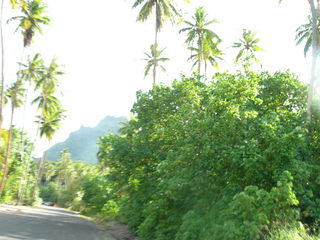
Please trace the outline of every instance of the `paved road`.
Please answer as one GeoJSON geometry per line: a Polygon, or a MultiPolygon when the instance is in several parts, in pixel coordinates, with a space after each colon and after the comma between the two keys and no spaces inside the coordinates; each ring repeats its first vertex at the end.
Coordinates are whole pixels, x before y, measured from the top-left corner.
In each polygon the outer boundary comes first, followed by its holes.
{"type": "Polygon", "coordinates": [[[5,205],[0,205],[0,240],[76,240],[115,240],[109,234],[98,226],[78,216],[74,213],[61,208],[49,207],[38,208],[20,207],[5,205]]]}

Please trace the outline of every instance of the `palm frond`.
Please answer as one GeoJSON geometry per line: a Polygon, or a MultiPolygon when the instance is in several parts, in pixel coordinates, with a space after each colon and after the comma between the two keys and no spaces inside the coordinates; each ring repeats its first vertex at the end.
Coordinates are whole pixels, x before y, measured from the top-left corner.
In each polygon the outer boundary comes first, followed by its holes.
{"type": "Polygon", "coordinates": [[[243,56],[244,50],[245,49],[241,49],[237,55],[235,61],[235,63],[238,63],[239,59],[243,56]]]}
{"type": "Polygon", "coordinates": [[[151,68],[151,66],[154,64],[148,63],[145,68],[144,75],[145,78],[148,74],[151,68]]]}
{"type": "Polygon", "coordinates": [[[132,8],[135,8],[145,1],[146,0],[138,0],[133,4],[132,8]]]}
{"type": "Polygon", "coordinates": [[[306,58],[307,53],[312,45],[312,38],[308,38],[305,45],[304,50],[304,55],[306,58]]]}

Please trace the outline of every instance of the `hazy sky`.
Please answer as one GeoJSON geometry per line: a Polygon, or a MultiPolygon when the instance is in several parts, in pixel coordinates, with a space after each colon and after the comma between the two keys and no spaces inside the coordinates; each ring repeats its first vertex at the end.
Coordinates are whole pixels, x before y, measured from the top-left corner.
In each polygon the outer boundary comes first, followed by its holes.
{"type": "MultiPolygon", "coordinates": [[[[140,89],[146,90],[151,88],[152,81],[151,76],[144,79],[143,74],[145,63],[142,59],[154,40],[154,17],[145,23],[136,23],[137,10],[131,8],[134,1],[128,0],[117,0],[113,1],[99,0],[47,0],[49,8],[48,14],[52,19],[51,26],[44,28],[44,35],[36,37],[33,46],[25,51],[25,55],[40,52],[49,63],[52,57],[57,57],[59,63],[64,65],[65,74],[61,79],[62,100],[64,107],[67,111],[67,117],[61,129],[53,139],[52,144],[65,139],[69,133],[78,129],[81,125],[88,126],[94,126],[107,115],[117,116],[122,115],[128,116],[132,105],[135,100],[135,92],[140,89]]],[[[222,49],[225,54],[220,64],[221,70],[232,69],[232,64],[237,51],[230,47],[241,35],[242,29],[246,28],[255,31],[261,40],[260,45],[265,49],[259,55],[264,69],[272,71],[289,69],[301,76],[302,81],[308,81],[309,63],[303,56],[303,48],[295,46],[294,37],[296,28],[307,21],[308,5],[306,0],[284,1],[279,7],[278,0],[193,0],[191,4],[186,4],[181,0],[176,0],[182,13],[186,14],[185,18],[190,19],[196,6],[204,6],[210,19],[216,18],[219,22],[211,27],[223,40],[222,49]]],[[[168,22],[159,34],[159,47],[166,47],[165,55],[172,60],[166,64],[167,73],[159,75],[158,81],[169,83],[183,73],[189,76],[191,64],[186,61],[190,54],[186,49],[184,42],[185,36],[176,33],[182,26],[173,26],[168,22]]],[[[10,23],[6,32],[6,55],[7,81],[14,78],[14,74],[17,69],[15,63],[21,60],[22,41],[19,33],[13,34],[15,23],[10,23]]],[[[23,117],[20,113],[18,120],[24,118],[26,122],[33,122],[31,114],[23,117]]],[[[41,144],[37,151],[43,150],[48,144],[41,144]]]]}

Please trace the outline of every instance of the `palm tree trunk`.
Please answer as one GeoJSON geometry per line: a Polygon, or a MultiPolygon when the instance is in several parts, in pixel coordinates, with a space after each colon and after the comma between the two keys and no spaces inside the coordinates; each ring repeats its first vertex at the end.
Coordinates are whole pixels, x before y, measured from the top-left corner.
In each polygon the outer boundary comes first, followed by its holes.
{"type": "Polygon", "coordinates": [[[311,75],[308,92],[307,103],[307,121],[310,122],[311,122],[312,118],[312,108],[314,96],[314,90],[316,79],[316,66],[317,58],[314,52],[315,52],[313,48],[312,60],[311,75]]]}
{"type": "Polygon", "coordinates": [[[8,172],[9,162],[11,151],[12,136],[13,130],[13,123],[14,109],[14,104],[12,104],[11,118],[10,122],[10,126],[8,140],[6,151],[5,161],[5,165],[3,171],[2,179],[0,185],[0,197],[1,197],[6,183],[8,172]]]}
{"type": "Polygon", "coordinates": [[[201,63],[202,47],[201,37],[199,34],[198,45],[198,73],[200,76],[201,67],[201,63]]]}
{"type": "Polygon", "coordinates": [[[158,27],[159,29],[158,22],[158,16],[157,14],[158,4],[156,1],[156,5],[155,7],[156,11],[154,12],[156,12],[155,17],[155,39],[154,48],[153,52],[154,51],[153,68],[153,88],[155,87],[156,79],[156,73],[157,61],[156,57],[158,56],[156,56],[157,50],[157,43],[158,27]]]}
{"type": "Polygon", "coordinates": [[[207,62],[205,61],[204,65],[205,63],[205,70],[204,74],[206,77],[207,69],[207,62]]]}
{"type": "Polygon", "coordinates": [[[318,33],[319,35],[317,26],[318,20],[318,14],[313,0],[308,0],[310,6],[312,18],[312,60],[311,75],[308,93],[307,106],[307,121],[311,122],[312,118],[312,107],[314,95],[314,88],[316,84],[317,78],[316,69],[318,57],[318,33]]]}
{"type": "Polygon", "coordinates": [[[0,32],[1,50],[1,81],[0,100],[0,139],[1,137],[2,127],[3,119],[3,115],[4,97],[4,87],[5,83],[4,72],[4,48],[3,29],[3,14],[4,4],[4,0],[1,1],[0,20],[0,32]]]}

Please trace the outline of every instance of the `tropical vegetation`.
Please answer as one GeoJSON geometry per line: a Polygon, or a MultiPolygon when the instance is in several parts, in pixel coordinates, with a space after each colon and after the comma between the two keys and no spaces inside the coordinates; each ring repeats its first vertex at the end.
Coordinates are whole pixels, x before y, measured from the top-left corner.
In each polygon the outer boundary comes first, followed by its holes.
{"type": "MultiPolygon", "coordinates": [[[[137,20],[143,22],[149,19],[153,12],[154,12],[155,22],[155,35],[154,46],[158,46],[158,34],[163,26],[166,19],[170,19],[172,23],[173,22],[175,21],[175,17],[179,15],[179,14],[174,5],[172,0],[136,0],[133,5],[134,6],[131,7],[136,8],[142,5],[138,15],[137,20]]],[[[154,51],[153,56],[153,85],[155,85],[156,81],[157,56],[157,47],[154,47],[153,50],[154,51]]]]}
{"type": "Polygon", "coordinates": [[[147,58],[143,59],[146,61],[146,65],[144,74],[145,78],[149,73],[150,69],[153,68],[154,63],[156,62],[156,68],[158,67],[164,72],[166,71],[165,67],[160,63],[163,63],[169,61],[170,59],[166,57],[163,57],[161,56],[165,48],[158,50],[158,46],[153,44],[150,47],[150,53],[145,53],[145,57],[147,58]],[[156,58],[156,61],[154,61],[154,58],[156,58]],[[156,54],[156,56],[153,55],[156,54]]]}
{"type": "Polygon", "coordinates": [[[208,27],[212,24],[218,22],[215,19],[211,20],[207,19],[208,15],[203,7],[197,8],[193,17],[192,16],[192,21],[183,20],[183,22],[186,26],[179,31],[179,33],[186,33],[187,35],[185,42],[188,46],[188,50],[192,51],[189,60],[193,61],[193,67],[197,66],[197,70],[198,74],[201,74],[201,68],[203,62],[205,65],[205,74],[207,67],[208,60],[212,66],[217,67],[218,65],[217,60],[221,60],[222,51],[217,48],[221,41],[220,37],[213,31],[208,27]]]}
{"type": "MultiPolygon", "coordinates": [[[[29,56],[17,65],[16,79],[7,87],[2,76],[1,87],[0,120],[0,202],[7,202],[30,205],[44,201],[55,202],[60,206],[79,211],[83,214],[106,220],[124,221],[142,240],[202,240],[221,239],[225,240],[296,239],[315,239],[319,236],[320,208],[319,170],[320,122],[320,111],[315,106],[314,87],[317,82],[317,63],[319,56],[319,10],[315,0],[307,0],[311,10],[308,24],[298,27],[296,40],[298,44],[306,40],[305,53],[312,47],[312,62],[311,81],[309,85],[303,84],[293,71],[279,71],[255,70],[253,65],[258,62],[257,52],[262,50],[259,39],[253,31],[244,28],[241,37],[231,47],[236,52],[234,64],[241,67],[234,71],[219,72],[219,65],[224,51],[221,47],[222,40],[212,27],[218,21],[208,15],[204,7],[197,7],[190,21],[179,14],[174,0],[134,0],[133,8],[140,7],[137,20],[144,22],[153,15],[155,19],[155,40],[146,56],[145,77],[153,70],[153,85],[150,91],[138,91],[131,112],[131,117],[118,132],[108,133],[98,139],[97,164],[75,160],[69,149],[60,149],[59,158],[47,162],[47,150],[37,162],[32,154],[38,139],[51,140],[61,126],[65,113],[60,99],[59,80],[64,73],[55,57],[48,65],[39,52],[29,56]],[[156,84],[157,69],[165,70],[163,63],[168,63],[169,58],[162,56],[165,48],[158,48],[158,34],[167,18],[174,22],[178,16],[183,27],[178,34],[185,34],[185,43],[195,72],[183,74],[169,85],[156,84]],[[22,105],[34,107],[36,127],[33,142],[23,129],[12,124],[15,114],[22,105]],[[2,126],[3,107],[10,108],[9,126],[6,130],[2,126]],[[33,89],[32,101],[27,98],[28,88],[33,89]],[[213,76],[209,76],[207,68],[215,69],[213,76]]],[[[8,19],[17,23],[22,39],[24,48],[30,46],[34,37],[51,20],[46,15],[46,4],[41,0],[10,1],[16,11],[22,14],[8,19]]],[[[0,35],[2,40],[3,15],[1,11],[0,35]]]]}
{"type": "MultiPolygon", "coordinates": [[[[64,117],[64,111],[59,99],[60,92],[58,90],[58,78],[62,74],[61,67],[54,58],[48,67],[39,52],[33,55],[29,55],[25,62],[23,53],[21,61],[17,65],[17,69],[16,80],[11,83],[11,86],[6,88],[4,78],[4,68],[2,68],[0,119],[1,145],[3,155],[0,166],[0,201],[10,201],[15,200],[19,203],[23,203],[32,204],[37,201],[38,181],[40,169],[44,163],[40,162],[40,167],[37,167],[33,155],[34,145],[39,134],[50,139],[59,128],[64,117]],[[36,104],[39,115],[34,120],[38,119],[38,130],[35,131],[35,140],[31,141],[29,136],[24,132],[24,118],[20,123],[21,128],[14,126],[14,116],[19,107],[26,109],[31,103],[29,99],[31,88],[33,88],[33,97],[35,97],[31,104],[36,104]],[[9,130],[2,129],[4,107],[11,107],[9,130]],[[14,191],[12,190],[15,185],[17,186],[14,191]]],[[[12,7],[21,15],[10,17],[7,23],[16,22],[18,26],[16,31],[20,31],[22,36],[23,48],[30,47],[36,33],[42,33],[42,26],[49,24],[50,18],[46,16],[47,4],[41,0],[22,0],[20,1],[11,1],[12,7]]],[[[3,14],[3,3],[2,1],[1,21],[2,67],[4,63],[4,49],[2,28],[4,23],[3,14]]],[[[30,106],[28,111],[33,112],[30,106]]]]}

